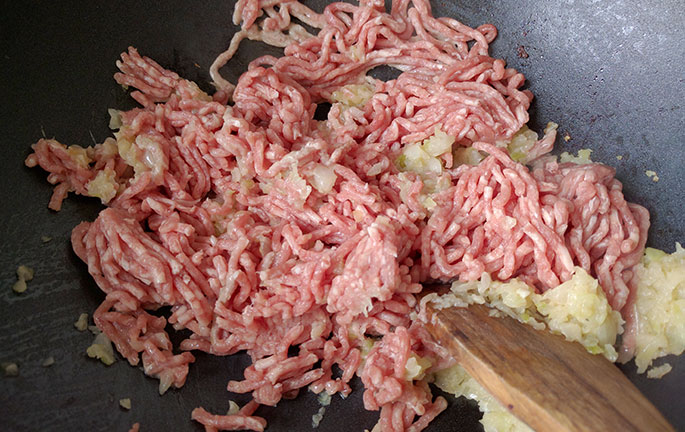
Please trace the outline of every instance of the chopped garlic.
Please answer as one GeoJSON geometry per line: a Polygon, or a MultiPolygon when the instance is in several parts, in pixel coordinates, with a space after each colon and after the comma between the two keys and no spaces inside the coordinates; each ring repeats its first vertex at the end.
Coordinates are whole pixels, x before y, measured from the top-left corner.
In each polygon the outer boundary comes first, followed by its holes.
{"type": "Polygon", "coordinates": [[[337,176],[332,168],[324,165],[318,164],[312,171],[309,177],[310,182],[315,189],[320,192],[324,194],[331,192],[336,181],[337,176]]]}
{"type": "Polygon", "coordinates": [[[330,95],[333,102],[338,102],[348,107],[363,107],[373,96],[375,92],[375,86],[371,80],[367,79],[366,83],[360,84],[349,84],[341,87],[330,95]]]}
{"type": "Polygon", "coordinates": [[[16,273],[18,278],[26,281],[30,281],[33,279],[34,275],[34,271],[32,268],[22,265],[20,265],[17,269],[16,273]]]}
{"type": "Polygon", "coordinates": [[[159,386],[158,390],[160,395],[163,395],[170,388],[173,383],[173,379],[174,379],[172,370],[165,370],[156,375],[151,375],[159,379],[159,386]]]}
{"type": "Polygon", "coordinates": [[[124,398],[119,400],[119,404],[122,408],[126,410],[130,410],[131,408],[131,399],[129,398],[124,398]]]}
{"type": "Polygon", "coordinates": [[[427,370],[432,366],[432,362],[428,358],[424,358],[412,353],[406,363],[405,368],[405,379],[409,381],[416,380],[420,380],[424,378],[426,370],[427,370]]]}
{"type": "Polygon", "coordinates": [[[542,294],[536,294],[533,288],[518,279],[513,279],[507,282],[492,281],[488,274],[484,273],[479,281],[453,283],[451,293],[436,298],[430,301],[439,308],[472,304],[487,304],[506,314],[538,329],[548,328],[551,332],[563,335],[567,340],[580,342],[592,354],[602,354],[611,361],[616,361],[617,355],[614,345],[618,334],[622,333],[623,320],[618,312],[612,310],[603,291],[596,280],[589,275],[582,268],[576,267],[574,274],[570,280],[542,294]]]}
{"type": "Polygon", "coordinates": [[[86,149],[77,145],[71,145],[67,147],[67,152],[74,162],[82,168],[87,169],[89,168],[89,164],[93,161],[88,157],[86,149]]]}
{"type": "Polygon", "coordinates": [[[99,198],[104,205],[110,202],[117,194],[119,185],[116,180],[116,175],[115,171],[109,168],[105,168],[104,170],[98,172],[96,176],[85,185],[89,196],[99,198]]]}
{"type": "Polygon", "coordinates": [[[116,359],[114,353],[111,341],[107,337],[104,333],[99,333],[96,337],[93,343],[87,349],[87,353],[88,357],[93,358],[97,358],[103,363],[108,366],[114,363],[116,359]]]}
{"type": "Polygon", "coordinates": [[[666,363],[662,365],[657,367],[654,367],[647,371],[647,377],[651,379],[659,379],[666,375],[667,374],[672,370],[672,366],[668,363],[666,363]]]}
{"type": "Polygon", "coordinates": [[[659,178],[656,172],[651,170],[646,170],[645,173],[648,177],[650,177],[652,181],[657,182],[659,181],[659,178]]]}
{"type": "Polygon", "coordinates": [[[75,323],[74,321],[74,326],[77,330],[82,332],[85,331],[88,327],[88,314],[86,313],[81,313],[78,318],[78,319],[75,323]]]}
{"type": "Polygon", "coordinates": [[[41,365],[44,367],[48,367],[52,366],[55,362],[55,360],[53,356],[50,356],[43,361],[41,365]]]}
{"type": "Polygon", "coordinates": [[[326,409],[324,406],[320,407],[317,413],[312,416],[312,426],[313,428],[317,428],[322,420],[326,409]]]}
{"type": "Polygon", "coordinates": [[[108,108],[108,114],[110,115],[109,128],[112,130],[116,130],[120,129],[122,125],[121,112],[118,110],[110,108],[109,110],[108,108]]]}
{"type": "Polygon", "coordinates": [[[535,144],[538,140],[538,134],[534,131],[530,130],[525,124],[521,129],[514,134],[510,141],[506,146],[509,153],[512,159],[519,162],[525,161],[528,156],[529,151],[535,144]]]}
{"type": "MultiPolygon", "coordinates": [[[[193,99],[200,101],[206,102],[210,102],[213,100],[212,97],[202,90],[199,87],[196,83],[191,81],[187,81],[189,91],[193,99]]],[[[177,89],[175,94],[181,95],[177,89]]],[[[267,43],[267,41],[263,41],[267,43]]]]}
{"type": "Polygon", "coordinates": [[[129,166],[133,167],[136,176],[144,172],[150,171],[153,177],[157,179],[161,177],[163,172],[168,168],[168,161],[165,159],[164,152],[159,142],[147,136],[141,135],[135,137],[133,142],[126,134],[125,126],[122,130],[114,135],[117,137],[117,146],[118,152],[121,157],[129,166]]]}
{"type": "Polygon", "coordinates": [[[591,157],[592,149],[580,149],[575,156],[567,152],[564,152],[560,155],[559,160],[561,163],[568,162],[572,162],[578,164],[587,164],[592,163],[591,157]]]}
{"type": "Polygon", "coordinates": [[[444,391],[453,394],[458,397],[461,396],[477,401],[479,408],[483,413],[483,417],[480,421],[483,425],[486,432],[533,432],[526,424],[519,420],[504,407],[458,364],[451,367],[437,372],[434,376],[434,381],[435,385],[444,391]]]}
{"type": "Polygon", "coordinates": [[[472,147],[458,147],[454,150],[453,154],[454,166],[463,165],[470,165],[474,166],[479,164],[485,157],[485,154],[476,149],[472,147]]]}
{"type": "Polygon", "coordinates": [[[449,152],[450,152],[455,141],[455,137],[447,134],[436,127],[435,134],[423,141],[422,147],[424,151],[433,157],[437,157],[449,152]]]}
{"type": "Polygon", "coordinates": [[[27,283],[25,282],[32,280],[34,276],[34,271],[32,268],[22,265],[21,265],[16,269],[17,281],[13,285],[12,289],[18,294],[24,293],[27,289],[27,283]]]}
{"type": "Polygon", "coordinates": [[[347,53],[350,58],[355,62],[360,62],[364,60],[365,56],[365,51],[363,47],[358,44],[354,44],[356,45],[353,45],[349,48],[347,53]]]}
{"type": "Polygon", "coordinates": [[[15,377],[19,375],[19,368],[17,364],[12,362],[7,362],[9,363],[3,363],[0,365],[4,371],[4,375],[8,377],[15,377]]]}
{"type": "Polygon", "coordinates": [[[400,197],[406,203],[414,180],[407,172],[418,174],[423,185],[418,200],[426,210],[431,211],[437,206],[431,195],[446,189],[451,186],[451,180],[448,174],[444,172],[443,167],[442,156],[452,153],[452,147],[455,141],[455,137],[449,135],[436,128],[434,135],[426,139],[421,143],[415,143],[406,145],[394,163],[401,172],[398,176],[401,182],[400,187],[400,197]]]}
{"type": "Polygon", "coordinates": [[[318,395],[318,400],[320,405],[325,406],[329,406],[331,401],[331,396],[332,395],[328,394],[325,390],[318,395]]]}
{"type": "Polygon", "coordinates": [[[542,314],[550,330],[554,333],[561,334],[568,340],[580,342],[590,352],[594,354],[602,354],[614,363],[618,357],[614,346],[618,334],[622,333],[623,322],[620,313],[611,308],[602,289],[597,280],[582,269],[577,267],[572,278],[553,289],[547,291],[541,296],[534,296],[534,302],[538,312],[542,314]]]}
{"type": "Polygon", "coordinates": [[[320,338],[323,333],[325,329],[325,321],[319,320],[321,321],[314,321],[311,326],[310,337],[313,339],[320,338]]]}
{"type": "Polygon", "coordinates": [[[541,321],[541,317],[535,313],[535,307],[533,299],[536,294],[533,288],[518,279],[513,279],[507,282],[493,281],[488,273],[483,273],[480,280],[469,282],[457,282],[453,283],[450,294],[438,297],[431,302],[439,308],[455,306],[464,307],[470,304],[486,304],[503,312],[507,315],[530,325],[538,329],[544,329],[545,325],[541,321]]]}
{"type": "Polygon", "coordinates": [[[231,400],[229,402],[229,408],[227,412],[227,415],[233,415],[238,414],[240,409],[239,405],[235,402],[231,400]]]}
{"type": "Polygon", "coordinates": [[[398,167],[401,171],[405,171],[414,172],[423,176],[428,176],[432,174],[441,174],[443,170],[442,163],[439,157],[452,151],[452,146],[455,141],[455,137],[447,134],[436,128],[434,135],[428,138],[421,143],[415,143],[406,145],[396,163],[398,167]]]}
{"type": "Polygon", "coordinates": [[[295,207],[301,209],[304,205],[312,190],[312,187],[308,184],[306,180],[299,175],[297,168],[297,166],[293,166],[287,173],[287,178],[290,184],[296,192],[296,193],[289,196],[293,198],[292,203],[295,207]]]}
{"type": "MultiPolygon", "coordinates": [[[[568,340],[580,342],[592,354],[602,354],[611,361],[616,361],[617,355],[614,345],[618,334],[622,333],[623,322],[619,313],[611,309],[602,290],[597,281],[580,268],[576,268],[574,275],[570,280],[540,295],[524,283],[515,279],[505,283],[494,281],[485,273],[478,282],[454,282],[451,293],[430,300],[437,307],[463,306],[474,303],[480,304],[487,303],[508,315],[539,328],[546,328],[562,335],[568,340]]],[[[642,260],[635,270],[638,280],[635,306],[637,315],[636,350],[635,360],[639,373],[645,373],[654,359],[668,355],[681,355],[685,350],[685,250],[677,243],[675,252],[670,254],[651,248],[646,249],[642,260]]],[[[661,368],[651,374],[661,373],[661,368]]]]}
{"type": "Polygon", "coordinates": [[[16,293],[20,294],[26,291],[27,289],[27,285],[25,280],[21,279],[20,279],[14,283],[12,288],[16,293]]]}
{"type": "Polygon", "coordinates": [[[635,304],[637,315],[636,352],[635,362],[638,367],[638,373],[643,373],[651,364],[654,359],[671,354],[680,355],[685,351],[685,251],[680,244],[676,244],[676,251],[671,254],[652,248],[647,248],[642,260],[636,269],[638,280],[637,295],[635,304]]]}

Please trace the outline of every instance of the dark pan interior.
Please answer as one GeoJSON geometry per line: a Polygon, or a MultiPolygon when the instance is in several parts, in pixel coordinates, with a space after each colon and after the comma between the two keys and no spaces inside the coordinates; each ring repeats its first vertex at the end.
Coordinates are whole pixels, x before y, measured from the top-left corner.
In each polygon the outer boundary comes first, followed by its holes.
{"type": "MultiPolygon", "coordinates": [[[[69,246],[69,231],[80,221],[94,219],[100,207],[94,200],[71,197],[57,215],[46,208],[51,191],[44,172],[22,166],[31,144],[44,135],[84,147],[107,137],[108,107],[133,107],[125,92],[112,79],[118,55],[132,44],[144,54],[209,90],[207,70],[213,58],[226,47],[234,28],[230,22],[233,1],[98,2],[88,1],[55,2],[43,0],[30,2],[4,2],[0,19],[0,139],[5,152],[0,160],[2,217],[0,240],[0,360],[20,363],[20,377],[0,379],[0,429],[11,431],[60,430],[123,431],[139,420],[143,431],[200,430],[189,418],[192,408],[200,405],[213,412],[226,411],[229,397],[243,404],[250,396],[228,394],[224,388],[229,379],[240,379],[248,362],[245,356],[221,358],[198,354],[184,388],[159,397],[156,382],[120,360],[109,368],[84,357],[92,336],[75,331],[72,324],[81,312],[92,312],[103,297],[69,246]],[[26,293],[18,297],[10,290],[19,264],[34,266],[37,275],[26,293]],[[133,408],[128,412],[119,408],[118,399],[129,397],[133,408]],[[43,369],[40,362],[49,356],[56,358],[53,367],[43,369]],[[54,239],[45,245],[40,241],[44,234],[54,239]]],[[[566,0],[557,2],[472,0],[458,1],[436,0],[434,14],[455,17],[474,27],[492,21],[501,31],[491,51],[525,74],[536,97],[532,110],[532,125],[539,129],[550,119],[572,138],[558,144],[557,151],[593,148],[593,159],[616,167],[628,198],[647,207],[652,213],[651,245],[672,252],[675,242],[685,240],[684,116],[685,3],[680,0],[566,0]],[[654,170],[661,180],[652,182],[644,170],[654,170]],[[529,55],[525,59],[518,55],[520,45],[529,55]]],[[[661,381],[636,376],[632,363],[622,368],[677,429],[685,430],[684,390],[685,359],[668,359],[675,369],[661,381]]],[[[318,428],[322,431],[371,429],[378,414],[363,411],[359,381],[348,401],[335,397],[318,428]]],[[[294,401],[282,401],[277,408],[259,408],[272,431],[309,430],[318,405],[313,394],[305,392],[294,401]]],[[[449,409],[430,426],[431,431],[479,431],[479,414],[472,403],[451,398],[449,409]]],[[[246,44],[225,72],[234,79],[250,60],[265,50],[258,44],[246,44]]]]}

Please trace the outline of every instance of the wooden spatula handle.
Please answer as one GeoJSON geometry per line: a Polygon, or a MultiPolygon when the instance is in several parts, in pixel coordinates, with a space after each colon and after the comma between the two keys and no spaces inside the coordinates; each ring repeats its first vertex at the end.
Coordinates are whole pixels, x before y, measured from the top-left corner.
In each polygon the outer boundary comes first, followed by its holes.
{"type": "Polygon", "coordinates": [[[450,349],[463,367],[513,414],[537,431],[634,431],[655,432],[675,430],[660,413],[617,368],[603,357],[589,354],[580,344],[567,342],[563,337],[536,330],[513,319],[492,317],[485,306],[474,305],[467,308],[453,308],[431,311],[434,319],[427,325],[428,329],[442,344],[450,349]]]}

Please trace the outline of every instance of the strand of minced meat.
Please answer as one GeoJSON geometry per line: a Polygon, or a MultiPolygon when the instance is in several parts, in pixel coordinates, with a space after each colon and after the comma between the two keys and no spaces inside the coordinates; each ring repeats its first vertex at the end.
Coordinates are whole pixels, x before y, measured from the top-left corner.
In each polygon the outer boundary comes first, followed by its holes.
{"type": "Polygon", "coordinates": [[[259,405],[273,405],[307,387],[316,392],[349,394],[352,376],[359,375],[365,387],[364,406],[380,412],[380,430],[421,430],[447,406],[419,377],[406,377],[406,365],[411,356],[431,359],[434,368],[447,361],[417,322],[410,320],[422,282],[431,279],[477,279],[485,270],[499,280],[520,277],[542,291],[569,279],[576,264],[598,277],[614,309],[622,310],[631,289],[632,268],[642,254],[649,220],[646,210],[625,201],[612,169],[602,165],[560,164],[540,156],[551,148],[553,133],[537,143],[533,170],[511,160],[495,143],[507,140],[527,122],[532,93],[520,90],[524,76],[487,54],[497,30],[488,24],[473,30],[450,18],[433,18],[427,0],[396,0],[387,14],[381,2],[333,3],[320,15],[293,1],[240,1],[236,7],[236,23],[242,18],[242,34],[237,36],[287,44],[283,58],[263,57],[253,61],[234,87],[218,75],[218,69],[236,49],[234,43],[212,68],[219,90],[212,96],[130,48],[118,64],[117,82],[137,89],[131,94],[143,107],[120,113],[121,125],[114,138],[88,149],[64,146],[53,140],[39,140],[25,164],[50,171],[49,181],[57,185],[49,206],[57,211],[68,191],[100,197],[107,206],[94,222],[84,222],[73,230],[72,245],[107,298],[94,314],[95,322],[133,366],[142,361],[146,374],[160,377],[160,390],[183,386],[194,349],[222,356],[246,350],[252,360],[241,381],[228,382],[228,391],[252,394],[253,400],[237,414],[215,416],[198,407],[191,416],[208,430],[263,429],[267,422],[254,414],[259,405]],[[455,138],[455,146],[472,146],[491,155],[477,166],[453,166],[449,155],[442,160],[450,186],[433,196],[437,206],[430,212],[418,200],[425,187],[421,176],[400,172],[394,163],[404,146],[433,135],[437,127],[455,138]],[[313,120],[316,103],[330,99],[342,85],[367,83],[366,71],[384,63],[403,70],[397,80],[373,81],[373,97],[358,107],[334,102],[325,122],[313,120]],[[193,333],[179,345],[185,353],[173,355],[165,324],[193,333]],[[316,36],[293,32],[291,15],[321,30],[316,36]],[[172,306],[169,317],[154,317],[144,310],[172,306]]]}

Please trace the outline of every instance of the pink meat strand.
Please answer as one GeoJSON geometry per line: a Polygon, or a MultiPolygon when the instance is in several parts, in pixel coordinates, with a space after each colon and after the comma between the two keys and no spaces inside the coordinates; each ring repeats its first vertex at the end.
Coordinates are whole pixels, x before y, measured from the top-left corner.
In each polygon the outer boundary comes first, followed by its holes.
{"type": "Polygon", "coordinates": [[[184,385],[194,349],[224,356],[245,350],[253,360],[241,381],[228,382],[228,391],[252,394],[253,400],[235,415],[215,415],[197,407],[191,416],[208,430],[263,430],[267,421],[253,414],[259,405],[276,405],[281,399],[295,397],[300,389],[348,395],[353,375],[362,377],[365,409],[379,410],[381,431],[423,430],[448,404],[442,397],[434,398],[427,383],[404,376],[410,355],[428,357],[436,370],[447,363],[441,349],[410,316],[424,280],[476,280],[485,271],[501,281],[519,277],[543,292],[570,278],[576,265],[598,278],[613,308],[625,312],[635,283],[632,269],[643,253],[650,218],[645,208],[626,202],[612,168],[599,164],[561,164],[542,155],[551,150],[553,135],[537,143],[532,168],[515,162],[494,143],[511,138],[527,121],[532,93],[520,90],[524,77],[487,53],[497,29],[487,24],[474,30],[451,18],[433,18],[428,0],[395,0],[387,13],[380,2],[333,3],[320,15],[295,2],[240,0],[236,7],[244,29],[286,30],[293,15],[321,29],[316,36],[287,46],[283,58],[257,58],[240,78],[227,105],[229,88],[209,97],[196,86],[130,48],[117,64],[116,82],[135,88],[131,95],[143,107],[120,113],[123,125],[114,139],[85,150],[90,163],[81,164],[67,147],[54,140],[39,140],[25,165],[42,167],[56,186],[49,207],[57,211],[69,191],[88,196],[88,185],[105,169],[113,171],[118,194],[93,222],[83,222],[72,232],[72,245],[107,298],[94,314],[95,322],[132,366],[142,362],[146,374],[160,378],[160,390],[184,385]],[[419,201],[424,181],[410,173],[403,180],[394,163],[405,145],[431,136],[437,127],[456,138],[456,146],[471,146],[490,155],[477,166],[452,166],[450,157],[444,159],[451,186],[434,196],[437,207],[428,213],[419,201]],[[399,78],[385,82],[374,80],[375,93],[363,106],[347,108],[334,103],[324,123],[313,119],[316,104],[347,83],[362,83],[367,70],[385,64],[402,68],[399,78]],[[322,193],[307,183],[321,164],[337,176],[330,192],[322,193]],[[179,347],[185,352],[173,355],[165,324],[193,333],[179,347]],[[133,169],[119,146],[128,143],[137,162],[133,169]],[[145,311],[170,305],[169,317],[155,317],[145,311]],[[369,353],[364,351],[365,337],[376,341],[369,353]],[[411,182],[407,193],[400,193],[405,181],[411,182]]]}

